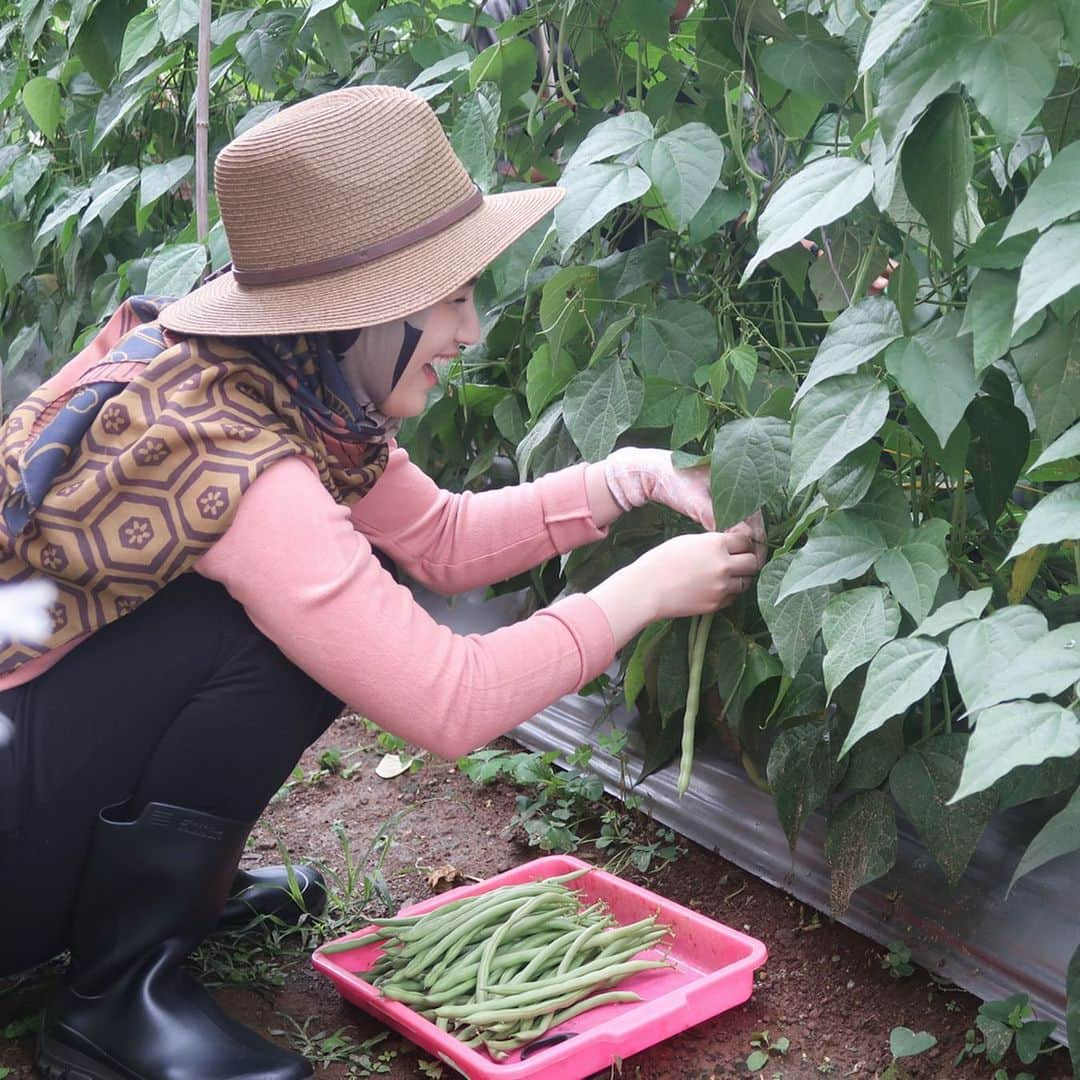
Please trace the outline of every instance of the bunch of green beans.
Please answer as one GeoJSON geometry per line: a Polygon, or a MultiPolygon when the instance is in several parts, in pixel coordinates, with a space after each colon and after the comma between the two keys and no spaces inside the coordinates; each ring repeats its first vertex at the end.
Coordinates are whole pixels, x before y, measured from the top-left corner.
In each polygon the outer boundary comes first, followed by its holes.
{"type": "Polygon", "coordinates": [[[482,894],[453,901],[423,915],[371,920],[378,929],[368,934],[321,948],[323,953],[338,953],[380,942],[384,950],[372,968],[360,974],[388,998],[402,1002],[470,1046],[483,1047],[495,1061],[504,1060],[510,1053],[543,1036],[550,1028],[599,1005],[642,1000],[635,993],[610,989],[632,974],[670,965],[660,960],[632,960],[635,955],[659,943],[670,929],[650,916],[630,925],[618,925],[599,903],[581,908],[581,896],[566,885],[592,868],[583,868],[558,877],[499,888],[482,894]]]}

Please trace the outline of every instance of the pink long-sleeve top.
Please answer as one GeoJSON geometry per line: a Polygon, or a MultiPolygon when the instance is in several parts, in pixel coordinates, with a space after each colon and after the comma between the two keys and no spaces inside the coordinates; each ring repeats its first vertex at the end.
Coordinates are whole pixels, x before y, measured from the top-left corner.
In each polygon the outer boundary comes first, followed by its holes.
{"type": "MultiPolygon", "coordinates": [[[[398,448],[393,448],[387,468],[370,492],[350,508],[334,502],[307,460],[295,456],[273,464],[249,486],[225,535],[195,564],[195,571],[222,584],[244,607],[252,622],[304,671],[359,713],[412,743],[452,759],[505,732],[597,676],[611,663],[615,649],[610,625],[600,607],[586,595],[570,595],[523,621],[484,635],[461,636],[435,622],[377,561],[372,546],[386,552],[409,576],[439,593],[456,593],[510,577],[550,557],[601,538],[588,506],[583,466],[575,466],[530,483],[484,493],[453,494],[440,489],[398,448]]],[[[0,681],[0,691],[27,682],[52,666],[76,641],[27,663],[0,681]]]]}

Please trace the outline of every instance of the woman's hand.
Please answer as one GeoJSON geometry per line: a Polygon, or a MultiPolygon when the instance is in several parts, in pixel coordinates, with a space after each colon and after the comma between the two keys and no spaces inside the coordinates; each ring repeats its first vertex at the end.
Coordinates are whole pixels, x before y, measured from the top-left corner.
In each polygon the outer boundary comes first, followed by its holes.
{"type": "Polygon", "coordinates": [[[707,465],[686,469],[675,469],[669,450],[625,447],[611,453],[602,464],[607,488],[618,507],[624,511],[652,502],[661,503],[689,517],[710,531],[715,527],[710,489],[710,471],[707,465]]]}
{"type": "Polygon", "coordinates": [[[651,582],[656,593],[657,618],[672,618],[709,613],[726,607],[751,588],[762,563],[748,527],[736,526],[734,530],[676,537],[654,548],[638,559],[646,580],[651,582]]]}
{"type": "Polygon", "coordinates": [[[650,623],[660,619],[701,614],[722,609],[752,587],[755,576],[766,560],[763,545],[755,538],[755,529],[748,521],[725,532],[684,535],[669,540],[647,552],[630,565],[612,575],[589,593],[607,616],[619,648],[650,623]]]}

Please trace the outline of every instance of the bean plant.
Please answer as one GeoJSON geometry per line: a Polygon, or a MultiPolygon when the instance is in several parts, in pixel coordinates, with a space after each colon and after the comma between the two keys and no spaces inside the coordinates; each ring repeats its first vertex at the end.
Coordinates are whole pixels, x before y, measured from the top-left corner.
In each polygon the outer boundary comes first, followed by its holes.
{"type": "MultiPolygon", "coordinates": [[[[808,814],[825,812],[834,909],[894,865],[898,812],[912,823],[949,884],[958,882],[994,813],[1053,795],[1061,808],[1018,856],[1012,881],[1080,846],[1080,3],[1062,0],[542,0],[500,25],[470,2],[357,0],[225,0],[214,5],[210,150],[282,106],[334,86],[378,81],[409,87],[429,99],[471,175],[487,193],[548,181],[567,189],[558,210],[500,257],[478,284],[488,337],[452,370],[428,411],[401,434],[416,460],[448,487],[482,487],[531,478],[632,442],[670,448],[680,465],[709,462],[718,528],[764,509],[771,553],[754,593],[711,619],[653,625],[622,652],[625,703],[641,712],[651,769],[682,752],[688,766],[695,732],[717,727],[753,782],[770,790],[793,850],[808,814]]],[[[0,27],[0,261],[5,390],[9,406],[79,347],[127,294],[184,292],[229,257],[219,222],[199,238],[191,209],[196,0],[20,0],[0,27]]],[[[624,516],[605,540],[518,579],[542,601],[591,584],[688,523],[653,507],[624,516]]],[[[1080,958],[1071,964],[1069,1033],[1080,1048],[1080,958]]]]}

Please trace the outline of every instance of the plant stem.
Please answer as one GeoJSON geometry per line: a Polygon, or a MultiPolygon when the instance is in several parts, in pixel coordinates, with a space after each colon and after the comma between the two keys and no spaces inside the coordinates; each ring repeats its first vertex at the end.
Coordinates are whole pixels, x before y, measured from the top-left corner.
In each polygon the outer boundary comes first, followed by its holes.
{"type": "Polygon", "coordinates": [[[927,739],[932,735],[933,725],[931,706],[929,694],[923,697],[923,709],[922,738],[927,739]]]}
{"type": "Polygon", "coordinates": [[[947,675],[943,672],[940,682],[945,718],[943,729],[943,733],[948,733],[951,727],[952,710],[951,701],[948,685],[947,675]]]}

